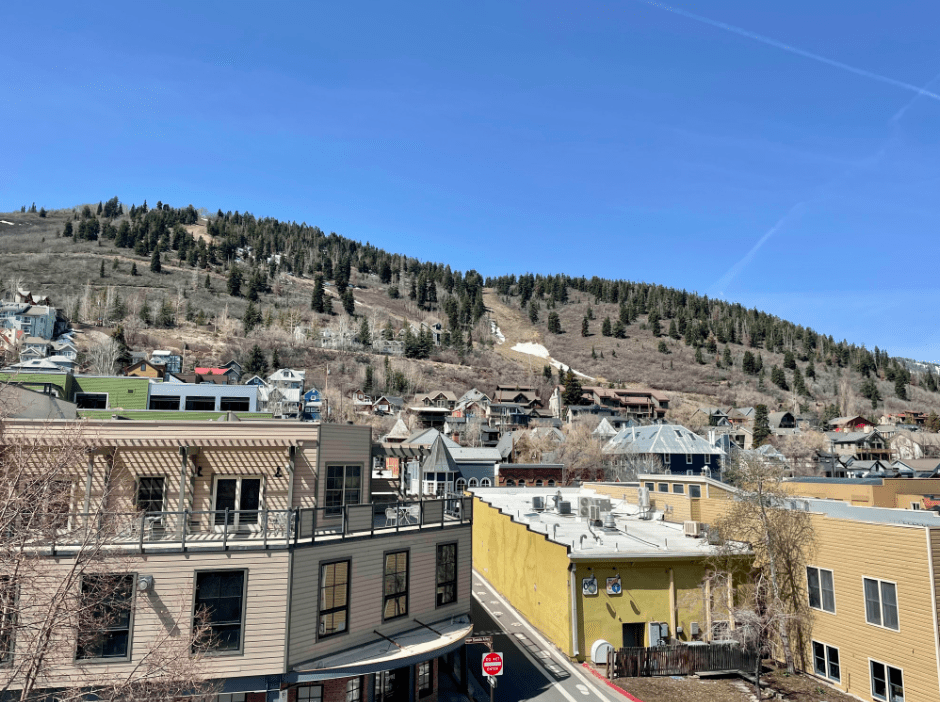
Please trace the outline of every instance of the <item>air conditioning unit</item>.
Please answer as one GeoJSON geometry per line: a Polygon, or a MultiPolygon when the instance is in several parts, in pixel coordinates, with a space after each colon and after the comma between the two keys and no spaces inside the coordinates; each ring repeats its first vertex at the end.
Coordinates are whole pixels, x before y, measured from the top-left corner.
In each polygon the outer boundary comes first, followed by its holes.
{"type": "Polygon", "coordinates": [[[603,512],[607,512],[611,511],[611,500],[608,498],[593,498],[593,503],[597,508],[603,512]]]}
{"type": "Polygon", "coordinates": [[[640,487],[638,490],[638,504],[641,511],[645,511],[649,510],[650,506],[650,492],[649,488],[644,487],[640,487]]]}
{"type": "Polygon", "coordinates": [[[544,510],[544,496],[534,496],[532,499],[532,506],[535,511],[540,511],[544,510]]]}
{"type": "Polygon", "coordinates": [[[571,505],[570,501],[559,501],[557,504],[558,509],[558,513],[562,515],[571,515],[571,505]]]}
{"type": "Polygon", "coordinates": [[[595,505],[590,505],[588,511],[588,518],[590,522],[600,521],[601,517],[601,512],[599,508],[595,505]]]}
{"type": "Polygon", "coordinates": [[[688,537],[698,538],[703,535],[702,524],[697,521],[685,521],[683,524],[683,534],[688,537]]]}
{"type": "Polygon", "coordinates": [[[721,539],[718,528],[714,526],[706,526],[705,530],[708,543],[711,545],[718,545],[721,543],[721,539]]]}
{"type": "Polygon", "coordinates": [[[591,497],[579,497],[579,516],[584,518],[589,516],[589,510],[591,506],[591,497]]]}

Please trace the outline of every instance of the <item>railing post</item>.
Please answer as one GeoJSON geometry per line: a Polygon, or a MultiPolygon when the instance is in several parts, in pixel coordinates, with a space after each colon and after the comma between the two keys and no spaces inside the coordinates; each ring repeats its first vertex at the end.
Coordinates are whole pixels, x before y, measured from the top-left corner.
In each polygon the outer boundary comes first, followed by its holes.
{"type": "Polygon", "coordinates": [[[266,507],[262,512],[263,523],[262,526],[263,548],[267,549],[267,540],[268,518],[268,510],[266,507]]]}
{"type": "Polygon", "coordinates": [[[446,497],[442,503],[442,506],[441,529],[443,529],[444,528],[446,512],[447,501],[446,497]]]}
{"type": "Polygon", "coordinates": [[[181,541],[182,549],[185,553],[186,549],[186,538],[188,527],[188,520],[189,510],[185,509],[182,514],[182,520],[180,525],[181,535],[181,541]]]}
{"type": "Polygon", "coordinates": [[[146,521],[146,511],[143,511],[141,515],[140,531],[139,536],[139,550],[142,554],[143,550],[144,532],[146,521]]]}
{"type": "Polygon", "coordinates": [[[396,528],[396,533],[400,532],[400,523],[403,517],[402,504],[400,500],[396,504],[396,518],[395,522],[396,528]]]}
{"type": "Polygon", "coordinates": [[[348,524],[348,504],[344,504],[342,514],[342,540],[345,540],[347,534],[348,524]]]}
{"type": "Polygon", "coordinates": [[[290,546],[291,537],[293,534],[294,543],[296,546],[299,529],[299,508],[294,508],[288,510],[289,527],[286,534],[286,546],[290,546]]]}
{"type": "Polygon", "coordinates": [[[226,508],[224,512],[223,538],[223,550],[227,550],[228,525],[229,521],[229,508],[226,508]]]}
{"type": "Polygon", "coordinates": [[[315,506],[312,510],[312,522],[311,539],[311,543],[315,542],[316,529],[317,525],[317,516],[319,508],[315,506]]]}

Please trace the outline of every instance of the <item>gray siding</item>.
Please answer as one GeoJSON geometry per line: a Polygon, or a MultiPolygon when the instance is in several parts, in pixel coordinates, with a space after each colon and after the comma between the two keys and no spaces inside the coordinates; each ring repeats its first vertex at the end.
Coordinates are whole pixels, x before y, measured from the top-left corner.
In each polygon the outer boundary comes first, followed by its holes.
{"type": "Polygon", "coordinates": [[[296,550],[293,555],[292,599],[288,661],[289,667],[308,660],[355,647],[378,639],[373,630],[389,635],[416,628],[415,618],[426,624],[470,612],[471,590],[471,526],[467,525],[439,530],[429,530],[296,550]],[[320,562],[351,558],[349,625],[348,632],[317,641],[319,571],[320,562]],[[388,551],[410,549],[409,564],[409,612],[407,616],[383,624],[382,617],[383,554],[388,551]],[[455,603],[436,608],[436,544],[457,542],[457,599],[455,603]]]}

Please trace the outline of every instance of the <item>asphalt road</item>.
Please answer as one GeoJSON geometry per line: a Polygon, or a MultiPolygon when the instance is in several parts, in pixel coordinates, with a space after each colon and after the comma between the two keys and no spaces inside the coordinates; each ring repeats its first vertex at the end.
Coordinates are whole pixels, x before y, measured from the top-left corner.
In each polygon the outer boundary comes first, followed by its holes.
{"type": "MultiPolygon", "coordinates": [[[[557,650],[495,591],[484,578],[474,571],[472,613],[475,635],[492,635],[494,650],[504,654],[504,674],[498,678],[493,702],[520,702],[524,700],[534,700],[538,702],[620,702],[624,699],[562,656],[557,650]]],[[[482,657],[488,651],[484,644],[469,644],[468,649],[468,668],[485,690],[489,688],[482,670],[482,657]]]]}

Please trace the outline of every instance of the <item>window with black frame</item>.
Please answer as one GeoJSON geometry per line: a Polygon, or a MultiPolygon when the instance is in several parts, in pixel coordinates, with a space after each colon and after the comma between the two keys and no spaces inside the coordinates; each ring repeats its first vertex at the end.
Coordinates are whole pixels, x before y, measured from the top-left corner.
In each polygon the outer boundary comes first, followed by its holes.
{"type": "Polygon", "coordinates": [[[384,582],[383,620],[388,620],[406,616],[408,612],[408,551],[401,551],[385,554],[384,582]]]}
{"type": "Polygon", "coordinates": [[[82,598],[76,655],[77,659],[126,658],[129,653],[134,574],[96,574],[83,576],[81,584],[82,598]]]}
{"type": "Polygon", "coordinates": [[[244,622],[245,570],[235,571],[206,571],[196,573],[196,585],[194,629],[198,635],[196,649],[220,652],[232,652],[241,650],[244,622]]]}
{"type": "Polygon", "coordinates": [[[349,582],[350,560],[322,564],[320,568],[320,583],[318,636],[322,638],[345,632],[348,626],[349,590],[349,582]]]}
{"type": "Polygon", "coordinates": [[[343,505],[359,505],[362,487],[362,467],[358,465],[333,465],[326,468],[325,512],[327,516],[337,516],[343,513],[343,505]]]}
{"type": "Polygon", "coordinates": [[[456,563],[457,545],[453,544],[439,544],[437,548],[436,571],[436,606],[442,606],[456,601],[457,587],[456,563]]]}
{"type": "Polygon", "coordinates": [[[138,479],[136,501],[138,509],[148,514],[158,513],[164,511],[164,499],[165,477],[142,477],[138,479]]]}

